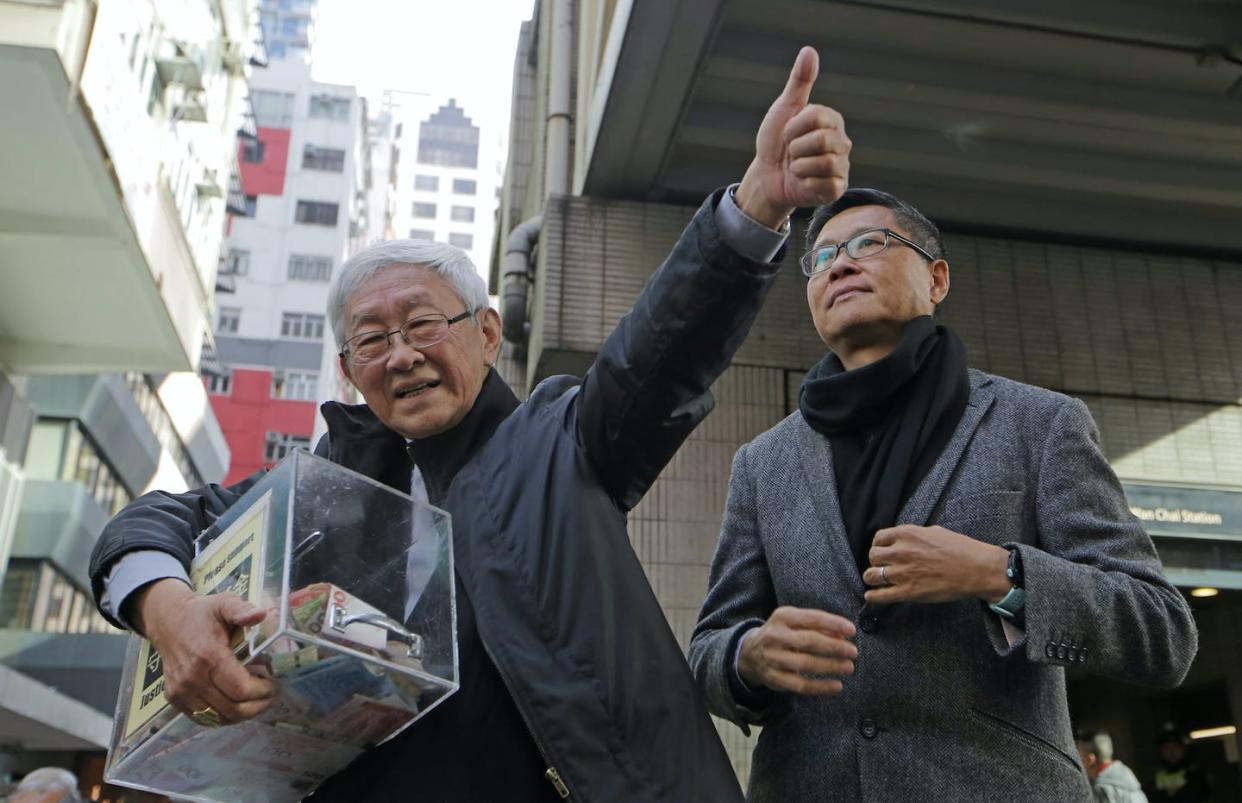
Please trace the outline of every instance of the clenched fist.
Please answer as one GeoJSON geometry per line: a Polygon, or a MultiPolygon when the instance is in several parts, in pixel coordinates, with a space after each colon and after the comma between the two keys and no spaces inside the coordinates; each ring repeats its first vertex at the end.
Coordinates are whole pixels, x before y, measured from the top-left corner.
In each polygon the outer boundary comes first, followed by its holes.
{"type": "Polygon", "coordinates": [[[855,632],[854,625],[843,617],[820,610],[784,606],[776,609],[765,623],[745,635],[738,663],[739,674],[744,682],[751,687],[763,686],[775,690],[810,695],[834,695],[843,689],[840,677],[852,674],[858,650],[850,640],[855,632]]]}
{"type": "Polygon", "coordinates": [[[772,228],[778,228],[797,207],[828,204],[840,197],[848,187],[849,155],[852,144],[845,132],[843,117],[836,111],[823,105],[809,104],[810,93],[818,74],[818,55],[812,47],[803,47],[798,55],[785,88],[766,113],[756,138],[756,153],[737,191],[738,206],[750,217],[772,228]]]}

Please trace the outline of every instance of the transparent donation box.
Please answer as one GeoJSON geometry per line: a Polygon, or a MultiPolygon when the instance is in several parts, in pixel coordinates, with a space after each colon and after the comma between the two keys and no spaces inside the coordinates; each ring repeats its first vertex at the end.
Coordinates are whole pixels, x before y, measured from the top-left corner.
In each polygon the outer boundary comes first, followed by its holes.
{"type": "Polygon", "coordinates": [[[458,688],[455,604],[449,515],[306,452],[296,452],[274,468],[199,538],[190,577],[198,594],[233,592],[268,611],[264,622],[234,634],[234,653],[252,672],[273,677],[280,695],[267,711],[250,722],[207,728],[166,704],[162,659],[146,640],[131,636],[105,776],[109,782],[183,799],[219,801],[297,801],[368,748],[394,738],[458,688]]]}

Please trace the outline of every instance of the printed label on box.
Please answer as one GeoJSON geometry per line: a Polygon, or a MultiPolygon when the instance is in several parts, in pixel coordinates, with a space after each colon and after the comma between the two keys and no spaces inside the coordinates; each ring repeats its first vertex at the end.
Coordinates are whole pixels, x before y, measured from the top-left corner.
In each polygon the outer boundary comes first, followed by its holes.
{"type": "MultiPolygon", "coordinates": [[[[232,592],[252,603],[257,603],[261,584],[256,574],[262,570],[266,528],[272,495],[270,490],[260,498],[245,515],[214,540],[191,563],[190,578],[196,592],[202,595],[232,592]]],[[[149,641],[143,640],[139,650],[140,682],[135,683],[124,737],[128,738],[168,705],[164,692],[165,683],[162,660],[149,641]]],[[[240,629],[234,637],[232,646],[236,648],[244,638],[240,629]]]]}

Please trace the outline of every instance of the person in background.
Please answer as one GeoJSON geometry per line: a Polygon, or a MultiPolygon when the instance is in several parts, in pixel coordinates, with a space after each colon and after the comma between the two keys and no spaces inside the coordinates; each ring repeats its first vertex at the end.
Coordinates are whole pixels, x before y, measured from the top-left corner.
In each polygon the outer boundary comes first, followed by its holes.
{"type": "Polygon", "coordinates": [[[1186,739],[1180,732],[1169,728],[1159,738],[1159,749],[1162,765],[1155,775],[1155,791],[1151,799],[1153,803],[1211,803],[1211,790],[1206,775],[1201,767],[1188,759],[1186,739]]]}
{"type": "Polygon", "coordinates": [[[9,799],[9,803],[84,803],[85,799],[79,793],[78,780],[72,772],[58,767],[45,767],[34,770],[25,776],[9,799]]]}
{"type": "Polygon", "coordinates": [[[1105,731],[1079,730],[1076,734],[1077,749],[1086,774],[1091,784],[1096,803],[1149,803],[1137,778],[1131,769],[1115,757],[1112,737],[1105,731]]]}

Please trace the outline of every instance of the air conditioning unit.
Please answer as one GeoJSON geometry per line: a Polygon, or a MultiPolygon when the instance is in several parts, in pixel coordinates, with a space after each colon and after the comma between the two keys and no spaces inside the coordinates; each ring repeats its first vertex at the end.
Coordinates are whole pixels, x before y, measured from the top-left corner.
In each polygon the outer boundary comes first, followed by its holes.
{"type": "Polygon", "coordinates": [[[217,178],[217,170],[204,168],[202,179],[195,184],[195,189],[197,194],[202,197],[215,198],[219,198],[223,197],[224,193],[217,178]]]}
{"type": "Polygon", "coordinates": [[[208,119],[206,107],[206,101],[203,91],[185,91],[172,107],[172,114],[175,120],[187,122],[206,122],[208,119]]]}
{"type": "Polygon", "coordinates": [[[190,90],[200,90],[204,89],[203,78],[203,59],[200,51],[193,45],[171,39],[161,48],[163,52],[154,59],[160,79],[166,85],[178,85],[190,90]]]}
{"type": "Polygon", "coordinates": [[[222,57],[222,62],[226,70],[236,76],[243,76],[249,63],[248,47],[243,42],[229,41],[226,45],[222,57]]]}

